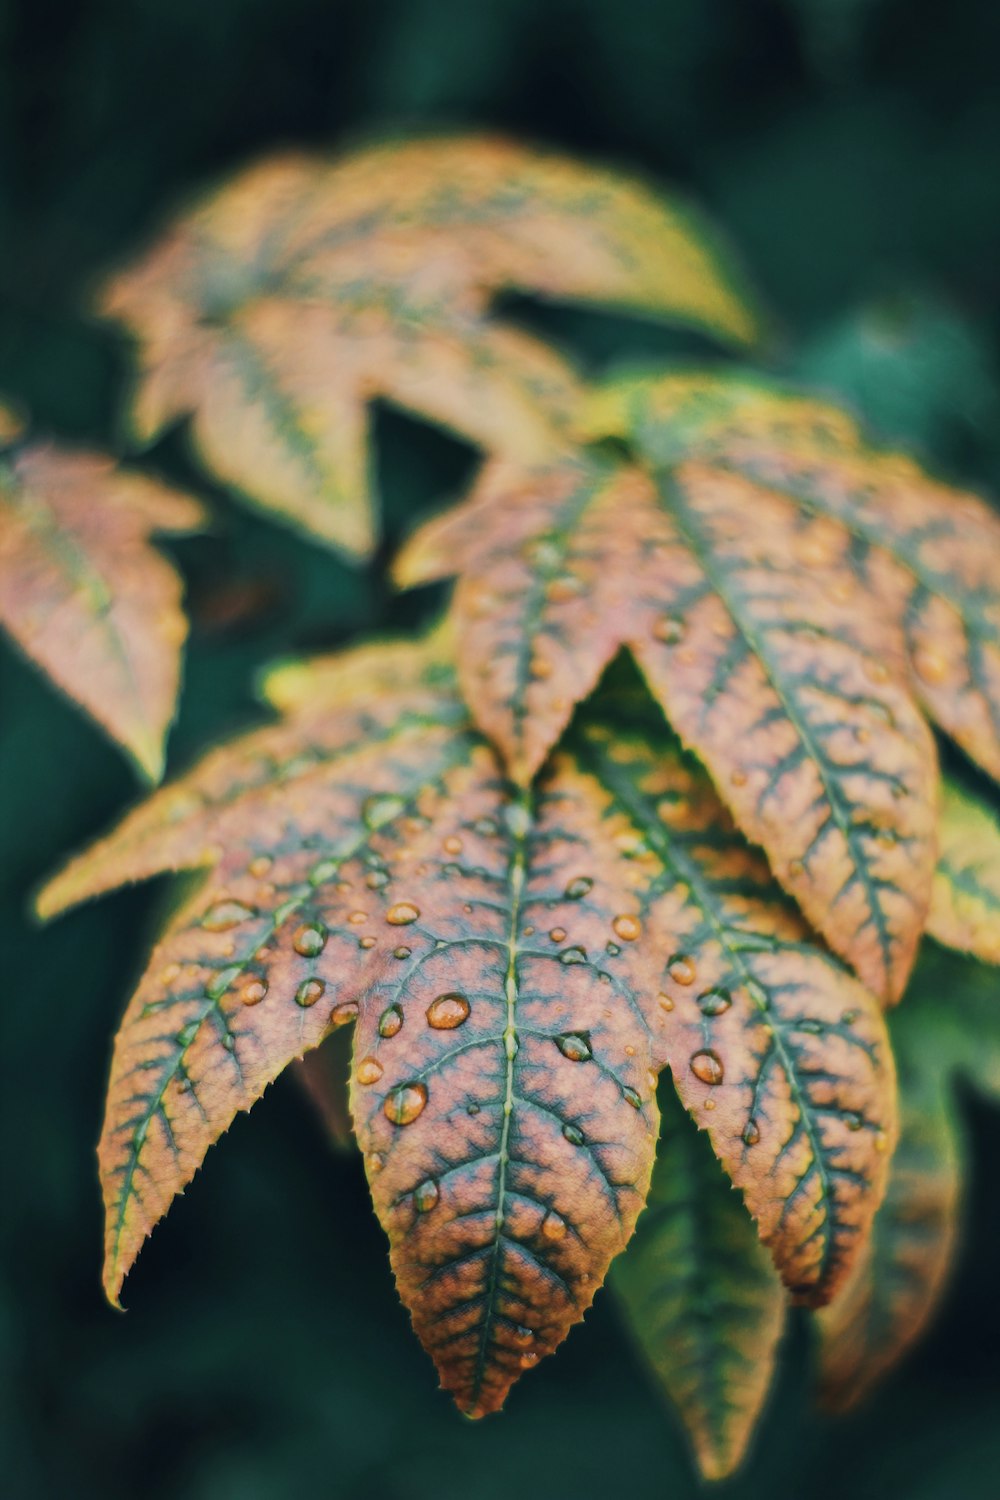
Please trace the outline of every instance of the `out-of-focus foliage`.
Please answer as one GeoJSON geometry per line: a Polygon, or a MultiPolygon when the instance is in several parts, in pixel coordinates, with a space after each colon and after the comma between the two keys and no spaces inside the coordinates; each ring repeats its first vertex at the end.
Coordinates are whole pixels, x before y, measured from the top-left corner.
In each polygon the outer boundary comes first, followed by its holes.
{"type": "Polygon", "coordinates": [[[163,771],[165,734],[174,715],[187,622],[181,606],[181,579],[151,544],[153,534],[192,532],[202,523],[202,511],[194,500],[140,474],[118,468],[109,456],[21,440],[13,414],[0,407],[0,434],[6,451],[0,452],[0,623],[49,676],[131,753],[140,769],[155,782],[163,771]]]}

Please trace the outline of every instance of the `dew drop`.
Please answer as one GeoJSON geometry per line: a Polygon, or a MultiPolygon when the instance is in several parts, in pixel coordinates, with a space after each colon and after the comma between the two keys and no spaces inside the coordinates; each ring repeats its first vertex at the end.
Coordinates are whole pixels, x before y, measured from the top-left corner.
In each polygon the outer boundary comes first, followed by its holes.
{"type": "Polygon", "coordinates": [[[668,973],[675,982],[685,986],[692,984],[697,976],[697,970],[694,961],[686,955],[676,955],[668,962],[668,973]]]}
{"type": "Polygon", "coordinates": [[[463,844],[462,839],[456,835],[452,835],[445,838],[442,845],[444,852],[450,855],[457,855],[462,852],[463,844]]]}
{"type": "Polygon", "coordinates": [[[612,926],[615,933],[622,941],[627,942],[634,941],[640,937],[642,929],[640,920],[636,916],[626,915],[618,915],[613,919],[612,926]]]}
{"type": "Polygon", "coordinates": [[[326,928],[321,923],[314,923],[301,925],[293,935],[292,944],[296,952],[304,957],[316,957],[323,951],[327,938],[326,928]]]}
{"type": "Polygon", "coordinates": [[[385,1039],[395,1036],[401,1029],[403,1025],[403,1014],[399,1004],[394,1004],[385,1009],[380,1016],[378,1023],[378,1034],[385,1039]]]}
{"type": "Polygon", "coordinates": [[[676,645],[685,637],[685,626],[683,620],[675,616],[666,615],[659,618],[653,626],[652,633],[655,639],[665,644],[676,645]]]}
{"type": "Polygon", "coordinates": [[[346,1001],[333,1006],[330,1017],[330,1024],[335,1027],[347,1024],[354,1021],[357,1017],[359,1012],[358,1003],[351,1001],[346,1001]]]}
{"type": "Polygon", "coordinates": [[[716,1086],[722,1083],[724,1076],[724,1069],[721,1060],[715,1052],[708,1049],[697,1051],[690,1059],[690,1069],[699,1080],[710,1086],[716,1086]]]}
{"type": "Polygon", "coordinates": [[[520,1357],[519,1363],[524,1370],[532,1367],[538,1363],[540,1355],[534,1351],[526,1351],[520,1357]]]}
{"type": "Polygon", "coordinates": [[[567,1227],[565,1221],[553,1210],[549,1210],[542,1219],[541,1232],[543,1238],[551,1242],[557,1242],[565,1238],[567,1227]]]}
{"type": "Polygon", "coordinates": [[[760,1137],[760,1129],[756,1120],[751,1116],[747,1122],[742,1133],[742,1139],[745,1145],[750,1146],[758,1144],[760,1137]]]}
{"type": "Polygon", "coordinates": [[[449,992],[437,996],[430,1004],[426,1013],[428,1022],[432,1028],[442,1030],[453,1030],[465,1023],[470,1013],[470,1006],[466,997],[459,992],[449,992]]]}
{"type": "MultiPolygon", "coordinates": [[[[419,1184],[413,1194],[415,1209],[420,1213],[428,1213],[439,1203],[440,1190],[437,1182],[432,1178],[428,1178],[419,1184]]],[[[407,1123],[402,1120],[395,1123],[407,1123]]]]}
{"type": "Polygon", "coordinates": [[[206,986],[205,992],[208,997],[214,1000],[223,995],[240,975],[241,969],[239,965],[232,965],[218,971],[206,986]]]}
{"type": "Polygon", "coordinates": [[[568,1123],[562,1127],[562,1133],[567,1142],[577,1147],[583,1146],[585,1139],[583,1131],[574,1124],[568,1123]]]}
{"type": "Polygon", "coordinates": [[[519,802],[509,803],[504,809],[503,816],[509,832],[516,839],[523,839],[529,832],[531,825],[531,815],[525,806],[519,802]]]}
{"type": "Polygon", "coordinates": [[[699,995],[697,1002],[702,1013],[710,1018],[720,1015],[730,1008],[732,1001],[731,993],[726,989],[720,987],[707,990],[699,995]]]}
{"type": "Polygon", "coordinates": [[[420,916],[420,909],[410,901],[401,901],[391,905],[386,913],[386,921],[391,925],[397,926],[410,924],[418,920],[420,916]]]}
{"type": "Polygon", "coordinates": [[[674,1008],[674,1000],[667,994],[661,991],[657,997],[660,1008],[666,1012],[671,1012],[674,1008]]]}
{"type": "Polygon", "coordinates": [[[391,794],[375,794],[366,798],[362,804],[362,818],[369,829],[377,829],[399,816],[405,806],[403,799],[391,794]]]}
{"type": "Polygon", "coordinates": [[[375,937],[369,935],[360,939],[358,946],[364,950],[369,950],[375,947],[377,941],[375,937]]]}
{"type": "Polygon", "coordinates": [[[474,831],[481,836],[486,837],[496,836],[499,830],[496,822],[492,819],[484,817],[476,820],[473,826],[474,831]]]}
{"type": "Polygon", "coordinates": [[[511,1328],[511,1338],[514,1343],[521,1347],[529,1346],[533,1342],[535,1337],[534,1330],[522,1325],[511,1328]]]}
{"type": "Polygon", "coordinates": [[[468,1104],[466,1112],[470,1116],[479,1115],[481,1107],[477,1102],[473,1101],[468,1104]]]}
{"type": "Polygon", "coordinates": [[[942,683],[948,677],[949,665],[947,658],[939,651],[931,647],[921,647],[915,652],[914,663],[917,674],[927,683],[932,686],[942,683]]]}
{"type": "Polygon", "coordinates": [[[381,889],[388,884],[389,878],[388,873],[383,870],[371,870],[365,878],[365,884],[368,889],[375,890],[381,889]]]}
{"type": "Polygon", "coordinates": [[[642,1106],[642,1102],[641,1097],[635,1089],[629,1086],[625,1086],[622,1091],[624,1100],[632,1107],[637,1110],[641,1110],[642,1106]]]}
{"type": "Polygon", "coordinates": [[[201,921],[201,926],[209,932],[220,933],[232,929],[255,914],[253,909],[241,902],[227,899],[216,902],[206,911],[201,921]]]}
{"type": "Polygon", "coordinates": [[[559,962],[567,966],[587,963],[587,957],[586,950],[579,946],[573,946],[563,950],[559,955],[559,962]]]}
{"type": "Polygon", "coordinates": [[[619,956],[621,952],[620,946],[610,941],[605,946],[605,951],[610,957],[619,956]]]}
{"type": "Polygon", "coordinates": [[[396,1087],[387,1095],[383,1105],[383,1112],[392,1124],[405,1126],[415,1121],[425,1108],[428,1096],[426,1086],[421,1083],[406,1083],[396,1087]]]}
{"type": "Polygon", "coordinates": [[[516,1056],[519,1050],[519,1040],[516,1034],[512,1031],[507,1030],[504,1034],[504,1038],[505,1054],[509,1060],[513,1060],[516,1056]]]}
{"type": "Polygon", "coordinates": [[[258,977],[252,977],[247,979],[240,989],[240,999],[245,1006],[253,1006],[261,1002],[267,994],[268,986],[266,981],[258,977]]]}
{"type": "Polygon", "coordinates": [[[590,877],[578,876],[571,880],[567,885],[564,893],[566,898],[572,900],[580,900],[593,889],[593,881],[590,877]]]}
{"type": "Polygon", "coordinates": [[[269,872],[272,865],[272,861],[271,857],[264,855],[254,857],[248,866],[249,872],[255,879],[260,879],[269,872]]]}
{"type": "Polygon", "coordinates": [[[862,1118],[858,1113],[851,1111],[847,1111],[844,1117],[846,1126],[850,1132],[857,1132],[862,1128],[863,1122],[862,1118]]]}
{"type": "Polygon", "coordinates": [[[359,1084],[366,1086],[374,1085],[383,1075],[383,1068],[376,1058],[368,1056],[358,1064],[356,1074],[359,1084]]]}
{"type": "Polygon", "coordinates": [[[333,880],[338,873],[339,865],[337,861],[332,859],[327,859],[320,862],[311,872],[309,877],[310,883],[314,886],[324,884],[333,880]]]}
{"type": "Polygon", "coordinates": [[[325,984],[320,980],[313,978],[307,980],[300,984],[295,993],[295,1001],[301,1008],[307,1008],[315,1004],[325,991],[325,984]]]}
{"type": "Polygon", "coordinates": [[[396,947],[393,951],[393,957],[398,960],[404,960],[411,956],[412,949],[404,945],[396,947]]]}
{"type": "Polygon", "coordinates": [[[384,1165],[384,1157],[379,1153],[372,1153],[368,1158],[368,1163],[369,1173],[376,1174],[381,1171],[384,1165]]]}
{"type": "Polygon", "coordinates": [[[177,1045],[183,1048],[187,1048],[196,1036],[201,1024],[200,1019],[196,1019],[189,1022],[177,1032],[175,1038],[177,1045]]]}
{"type": "Polygon", "coordinates": [[[564,941],[567,935],[566,930],[561,927],[553,927],[549,933],[549,937],[553,942],[560,943],[564,941]]]}
{"type": "Polygon", "coordinates": [[[574,1062],[583,1062],[591,1059],[593,1055],[589,1034],[571,1032],[557,1035],[553,1039],[560,1052],[568,1059],[574,1062]]]}
{"type": "Polygon", "coordinates": [[[367,920],[367,915],[364,911],[356,910],[348,914],[348,923],[352,925],[363,925],[367,920]]]}

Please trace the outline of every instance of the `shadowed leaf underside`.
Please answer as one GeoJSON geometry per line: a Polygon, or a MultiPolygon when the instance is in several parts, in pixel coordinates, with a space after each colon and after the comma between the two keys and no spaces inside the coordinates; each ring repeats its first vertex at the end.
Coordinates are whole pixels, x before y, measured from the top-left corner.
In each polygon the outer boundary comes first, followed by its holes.
{"type": "Polygon", "coordinates": [[[453,606],[461,686],[479,724],[502,749],[515,777],[527,781],[615,651],[628,645],[674,728],[704,762],[744,832],[766,850],[775,874],[816,927],[877,994],[896,999],[905,984],[925,920],[933,872],[937,769],[933,740],[908,687],[900,631],[876,611],[862,608],[850,537],[839,525],[806,515],[787,497],[691,456],[651,471],[572,451],[540,467],[495,461],[466,505],[423,528],[401,557],[397,575],[406,584],[459,573],[453,606]]]}
{"type": "Polygon", "coordinates": [[[770,1385],[785,1315],[785,1294],[738,1196],[714,1159],[707,1140],[694,1129],[666,1084],[660,1094],[663,1121],[649,1198],[627,1255],[614,1264],[611,1280],[636,1342],[685,1425],[703,1477],[715,1480],[728,1476],[741,1463],[770,1385]]]}
{"type": "Polygon", "coordinates": [[[146,776],[157,781],[162,771],[165,736],[173,715],[179,685],[181,652],[188,628],[181,606],[181,580],[174,569],[150,542],[153,534],[189,532],[198,528],[203,513],[193,500],[142,475],[119,469],[111,458],[90,452],[60,449],[45,443],[26,443],[0,455],[0,622],[22,649],[114,739],[126,749],[146,776]]]}
{"type": "Polygon", "coordinates": [[[293,155],[268,159],[244,172],[174,223],[144,258],[110,282],[102,301],[104,312],[127,325],[140,344],[131,419],[138,439],[148,442],[178,417],[192,413],[195,440],[208,467],[252,500],[354,556],[369,555],[376,539],[370,498],[367,402],[381,395],[492,450],[541,457],[576,413],[580,393],[572,370],[553,350],[523,332],[495,323],[486,316],[491,293],[509,287],[665,316],[739,342],[753,338],[755,325],[695,220],[631,181],[494,140],[471,139],[380,146],[336,162],[293,155]]]}

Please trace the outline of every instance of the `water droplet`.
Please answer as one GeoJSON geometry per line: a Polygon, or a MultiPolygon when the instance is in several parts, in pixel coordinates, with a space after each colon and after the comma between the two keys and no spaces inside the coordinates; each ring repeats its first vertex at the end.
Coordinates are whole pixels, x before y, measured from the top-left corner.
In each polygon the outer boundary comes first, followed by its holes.
{"type": "Polygon", "coordinates": [[[442,846],[444,852],[450,855],[457,855],[462,852],[463,844],[462,839],[455,834],[444,839],[442,846]]]}
{"type": "Polygon", "coordinates": [[[654,624],[652,632],[654,638],[662,643],[672,645],[678,644],[683,638],[685,633],[685,625],[683,620],[675,616],[666,615],[659,618],[654,624]]]}
{"type": "Polygon", "coordinates": [[[316,957],[323,951],[327,938],[326,928],[321,923],[313,923],[300,926],[293,935],[292,944],[296,952],[304,957],[316,957]]]}
{"type": "Polygon", "coordinates": [[[309,878],[313,886],[322,885],[335,879],[339,869],[339,863],[332,859],[327,859],[320,862],[311,872],[309,878]]]}
{"type": "Polygon", "coordinates": [[[365,884],[368,889],[375,890],[381,889],[388,883],[389,879],[388,873],[383,870],[372,870],[367,875],[365,879],[365,884]]]}
{"type": "Polygon", "coordinates": [[[233,965],[218,971],[205,988],[206,995],[213,1000],[217,999],[225,993],[241,973],[241,966],[233,965]]]}
{"type": "Polygon", "coordinates": [[[496,836],[499,830],[496,822],[492,819],[484,817],[476,820],[473,825],[474,831],[484,837],[496,836]]]}
{"type": "Polygon", "coordinates": [[[225,1050],[232,1052],[235,1048],[235,1039],[231,1032],[226,1032],[221,1039],[221,1044],[225,1050]]]}
{"type": "Polygon", "coordinates": [[[593,1055],[589,1035],[583,1032],[577,1033],[571,1032],[557,1035],[553,1039],[560,1052],[568,1059],[575,1062],[583,1062],[591,1059],[593,1055]]]}
{"type": "Polygon", "coordinates": [[[384,1157],[379,1153],[372,1153],[368,1158],[368,1168],[370,1173],[375,1174],[381,1171],[384,1165],[384,1157]]]}
{"type": "Polygon", "coordinates": [[[404,960],[411,956],[412,950],[404,945],[396,947],[393,951],[393,957],[398,960],[404,960]]]}
{"type": "Polygon", "coordinates": [[[572,900],[580,900],[592,890],[594,881],[589,877],[579,876],[571,880],[567,885],[564,893],[566,898],[572,900]]]}
{"type": "Polygon", "coordinates": [[[635,941],[641,934],[642,929],[640,920],[636,916],[626,915],[620,915],[613,919],[612,926],[615,933],[622,941],[627,942],[635,941]]]}
{"type": "MultiPolygon", "coordinates": [[[[433,1178],[429,1178],[419,1184],[413,1194],[415,1209],[420,1213],[428,1213],[439,1203],[440,1191],[438,1184],[433,1178]]],[[[395,1123],[407,1123],[402,1120],[395,1123]]]]}
{"type": "Polygon", "coordinates": [[[352,925],[363,925],[367,920],[367,915],[364,911],[356,910],[348,914],[348,923],[352,925]]]}
{"type": "Polygon", "coordinates": [[[471,1117],[479,1114],[481,1107],[477,1102],[473,1101],[468,1104],[466,1113],[471,1117]]]}
{"type": "Polygon", "coordinates": [[[540,1357],[538,1353],[534,1351],[526,1351],[520,1357],[520,1364],[522,1368],[527,1369],[532,1367],[538,1363],[540,1357]]]}
{"type": "Polygon", "coordinates": [[[657,997],[660,1008],[666,1012],[671,1012],[674,1008],[674,1001],[668,994],[661,992],[657,997]]]}
{"type": "Polygon", "coordinates": [[[668,972],[671,978],[679,984],[686,986],[692,984],[697,976],[697,970],[694,961],[686,955],[676,955],[668,962],[668,972]]]}
{"type": "Polygon", "coordinates": [[[875,1150],[880,1153],[885,1153],[888,1149],[888,1142],[885,1134],[880,1126],[875,1135],[873,1143],[875,1150]]]}
{"type": "Polygon", "coordinates": [[[405,804],[402,798],[391,794],[374,794],[365,799],[362,805],[362,817],[367,827],[373,830],[377,829],[399,816],[404,809],[405,804]]]}
{"type": "Polygon", "coordinates": [[[564,941],[567,935],[566,930],[561,927],[553,927],[549,933],[549,937],[553,942],[560,943],[564,941]]]}
{"type": "Polygon", "coordinates": [[[375,947],[377,941],[374,936],[365,936],[359,940],[358,947],[364,950],[369,950],[375,947]]]}
{"type": "Polygon", "coordinates": [[[940,684],[948,677],[949,665],[947,657],[933,647],[926,646],[918,648],[914,655],[914,663],[917,673],[927,684],[932,686],[940,684]]]}
{"type": "Polygon", "coordinates": [[[851,1009],[843,1012],[841,1019],[842,1023],[846,1025],[852,1025],[858,1018],[858,1011],[851,1009]]]}
{"type": "Polygon", "coordinates": [[[723,1082],[724,1072],[722,1061],[714,1051],[707,1049],[696,1052],[690,1059],[690,1069],[699,1080],[708,1085],[713,1086],[719,1085],[723,1082]]]}
{"type": "Polygon", "coordinates": [[[513,1327],[510,1331],[510,1335],[513,1342],[520,1347],[524,1347],[529,1345],[534,1342],[535,1334],[533,1329],[522,1325],[513,1327]]]}
{"type": "Polygon", "coordinates": [[[383,1068],[376,1058],[369,1056],[360,1061],[356,1070],[357,1081],[364,1086],[370,1086],[377,1082],[383,1075],[383,1068]]]}
{"type": "Polygon", "coordinates": [[[199,1018],[189,1022],[177,1032],[175,1038],[177,1045],[183,1048],[187,1048],[195,1038],[200,1027],[201,1022],[199,1018]]]}
{"type": "Polygon", "coordinates": [[[247,979],[241,987],[240,992],[240,999],[245,1006],[253,1006],[261,1002],[267,994],[268,986],[267,981],[255,976],[247,979]]]}
{"type": "Polygon", "coordinates": [[[216,902],[206,911],[201,921],[202,927],[211,932],[220,933],[232,929],[255,914],[253,909],[241,902],[227,899],[216,902]]]}
{"type": "Polygon", "coordinates": [[[272,865],[272,860],[270,856],[262,855],[254,858],[250,863],[248,868],[251,875],[256,879],[260,879],[269,872],[272,865]]]}
{"type": "Polygon", "coordinates": [[[383,1111],[392,1124],[405,1126],[415,1121],[422,1112],[427,1102],[428,1095],[426,1087],[423,1083],[414,1082],[400,1085],[390,1091],[384,1102],[383,1111]]]}
{"type": "Polygon", "coordinates": [[[574,1124],[568,1123],[563,1126],[562,1133],[567,1142],[577,1147],[583,1146],[585,1139],[583,1131],[574,1124]]]}
{"type": "Polygon", "coordinates": [[[541,1230],[542,1237],[551,1242],[557,1242],[565,1238],[567,1227],[565,1221],[553,1210],[549,1210],[542,1219],[541,1230]]]}
{"type": "Polygon", "coordinates": [[[386,921],[390,924],[395,926],[411,924],[420,918],[420,909],[410,901],[401,901],[391,905],[386,913],[386,921]]]}
{"type": "Polygon", "coordinates": [[[394,1037],[401,1029],[403,1025],[403,1012],[398,1004],[394,1004],[384,1010],[379,1018],[377,1030],[380,1036],[384,1038],[394,1037]]]}
{"type": "Polygon", "coordinates": [[[521,802],[509,803],[504,809],[503,816],[510,835],[517,839],[523,839],[529,832],[531,825],[531,814],[521,802]]]}
{"type": "Polygon", "coordinates": [[[642,1102],[641,1097],[635,1089],[629,1086],[625,1086],[622,1091],[623,1097],[627,1103],[635,1109],[640,1110],[642,1106],[642,1102]]]}
{"type": "Polygon", "coordinates": [[[847,1111],[844,1116],[845,1123],[849,1131],[856,1132],[862,1128],[863,1124],[862,1118],[858,1113],[851,1111],[847,1111]]]}
{"type": "Polygon", "coordinates": [[[574,965],[587,963],[587,957],[586,950],[579,946],[572,946],[562,951],[559,955],[559,961],[564,965],[574,965]]]}
{"type": "Polygon", "coordinates": [[[467,1020],[470,1013],[470,1006],[466,997],[459,992],[448,992],[438,996],[431,1002],[426,1013],[428,1022],[433,1029],[450,1030],[459,1027],[467,1020]]]}
{"type": "Polygon", "coordinates": [[[760,1139],[760,1129],[758,1123],[753,1117],[750,1117],[747,1122],[742,1133],[742,1139],[745,1145],[750,1146],[756,1145],[760,1139]]]}
{"type": "Polygon", "coordinates": [[[697,1003],[703,1014],[710,1017],[718,1016],[730,1008],[732,1001],[731,993],[726,988],[718,987],[706,991],[699,995],[697,1003]]]}
{"type": "Polygon", "coordinates": [[[612,957],[620,955],[621,949],[619,945],[609,941],[605,946],[605,952],[612,957]]]}
{"type": "Polygon", "coordinates": [[[330,1015],[330,1024],[335,1027],[347,1024],[356,1020],[359,1012],[358,1003],[351,1001],[345,1001],[334,1006],[330,1015]]]}
{"type": "Polygon", "coordinates": [[[295,994],[295,1001],[301,1008],[307,1008],[315,1004],[325,991],[325,985],[323,981],[314,978],[307,980],[300,984],[295,994]]]}

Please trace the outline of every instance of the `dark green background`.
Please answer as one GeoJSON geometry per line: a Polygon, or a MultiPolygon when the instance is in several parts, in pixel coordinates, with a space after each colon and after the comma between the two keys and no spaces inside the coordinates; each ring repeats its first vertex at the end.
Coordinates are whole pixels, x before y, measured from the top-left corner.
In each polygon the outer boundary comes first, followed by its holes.
{"type": "MultiPolygon", "coordinates": [[[[992,0],[565,0],[25,0],[0,5],[0,384],[56,435],[115,446],[124,357],[116,337],[81,314],[89,286],[196,183],[278,143],[350,144],[369,135],[436,125],[491,125],[682,183],[724,223],[776,316],[775,361],[856,401],[885,434],[916,446],[936,468],[1000,490],[1000,191],[1000,7],[992,0]]],[[[111,1035],[167,894],[165,883],[112,897],[41,932],[25,919],[26,896],[44,873],[137,796],[123,759],[6,646],[0,652],[0,736],[4,1213],[0,1356],[3,1494],[13,1496],[233,1500],[310,1496],[461,1500],[511,1496],[693,1495],[697,1490],[681,1436],[649,1387],[605,1295],[559,1355],[517,1388],[503,1417],[473,1427],[454,1415],[399,1309],[357,1161],[331,1154],[306,1106],[287,1079],[233,1129],[147,1248],[127,1288],[128,1316],[109,1312],[99,1294],[100,1217],[94,1155],[111,1035]]],[[[1000,1491],[997,1115],[969,1103],[972,1162],[964,1248],[944,1313],[921,1350],[863,1413],[835,1425],[811,1407],[807,1331],[797,1324],[750,1463],[726,1496],[992,1498],[1000,1491]]],[[[429,600],[393,600],[379,568],[354,570],[218,498],[215,533],[173,548],[187,575],[195,626],[170,766],[181,767],[218,735],[252,721],[254,668],[273,655],[325,646],[418,618],[429,600]]],[[[388,413],[378,419],[388,546],[459,486],[472,455],[430,430],[388,413]]],[[[670,352],[663,332],[562,312],[544,321],[598,370],[619,352],[670,352]]],[[[161,471],[199,483],[176,435],[149,457],[161,471]]]]}

